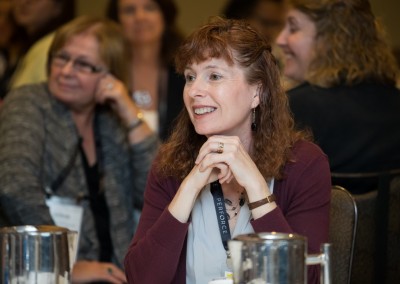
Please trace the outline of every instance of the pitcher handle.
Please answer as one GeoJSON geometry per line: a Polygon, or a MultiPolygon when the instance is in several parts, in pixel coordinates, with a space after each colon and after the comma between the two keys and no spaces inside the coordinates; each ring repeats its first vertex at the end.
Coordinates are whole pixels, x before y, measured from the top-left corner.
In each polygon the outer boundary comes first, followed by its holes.
{"type": "Polygon", "coordinates": [[[325,243],[321,245],[321,253],[319,254],[311,254],[307,256],[306,261],[306,265],[318,265],[318,263],[321,267],[321,283],[326,284],[330,284],[332,283],[331,272],[331,244],[329,243],[325,243]]]}

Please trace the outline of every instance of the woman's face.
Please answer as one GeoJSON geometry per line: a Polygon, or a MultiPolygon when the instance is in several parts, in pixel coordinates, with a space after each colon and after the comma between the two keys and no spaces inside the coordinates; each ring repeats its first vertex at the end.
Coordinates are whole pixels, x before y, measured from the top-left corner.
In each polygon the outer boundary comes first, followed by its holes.
{"type": "Polygon", "coordinates": [[[164,32],[164,20],[162,12],[159,6],[155,1],[149,0],[119,0],[118,10],[119,20],[123,28],[124,34],[132,44],[136,45],[161,42],[162,36],[164,32]]]}
{"type": "Polygon", "coordinates": [[[286,6],[284,2],[275,1],[267,0],[259,1],[255,7],[252,17],[249,18],[250,24],[266,36],[269,41],[273,42],[276,38],[280,31],[281,31],[285,24],[286,6]]]}
{"type": "Polygon", "coordinates": [[[52,0],[13,0],[13,12],[17,23],[22,26],[30,33],[34,33],[38,30],[45,26],[49,21],[58,16],[62,13],[62,8],[58,1],[52,0]]]}
{"type": "Polygon", "coordinates": [[[98,42],[94,36],[86,33],[82,33],[74,36],[58,51],[52,56],[50,68],[49,81],[49,88],[54,97],[65,104],[70,108],[77,111],[91,110],[96,104],[95,94],[99,80],[106,74],[107,70],[99,55],[99,46],[98,42]]]}
{"type": "Polygon", "coordinates": [[[290,9],[287,16],[285,26],[277,38],[277,43],[282,50],[285,56],[284,71],[284,75],[291,79],[301,82],[305,80],[305,75],[308,69],[310,63],[313,58],[316,34],[316,27],[313,21],[305,14],[295,9],[290,9]]]}
{"type": "Polygon", "coordinates": [[[248,84],[245,78],[244,70],[235,63],[232,67],[223,59],[212,58],[200,63],[194,63],[187,67],[184,72],[186,81],[184,89],[184,100],[186,108],[197,133],[203,135],[209,136],[214,135],[231,135],[238,136],[244,139],[251,137],[251,110],[259,104],[259,98],[257,95],[257,86],[252,86],[248,84]]]}

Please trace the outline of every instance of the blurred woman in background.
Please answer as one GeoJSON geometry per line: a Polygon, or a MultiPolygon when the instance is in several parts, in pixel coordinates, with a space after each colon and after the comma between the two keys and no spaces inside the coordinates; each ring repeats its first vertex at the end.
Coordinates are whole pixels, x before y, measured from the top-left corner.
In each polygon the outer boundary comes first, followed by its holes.
{"type": "Polygon", "coordinates": [[[54,37],[54,31],[63,24],[73,19],[75,15],[75,1],[67,0],[13,0],[13,13],[16,23],[22,27],[26,33],[25,54],[12,77],[9,88],[15,88],[25,84],[41,82],[47,80],[47,74],[46,70],[48,50],[54,37]]]}
{"type": "Polygon", "coordinates": [[[132,59],[129,63],[131,73],[130,82],[130,88],[133,99],[144,114],[144,118],[152,129],[157,132],[163,140],[167,137],[174,119],[182,108],[183,103],[181,95],[183,90],[184,78],[176,73],[173,64],[173,58],[177,49],[183,38],[176,25],[177,8],[173,0],[111,0],[108,9],[108,16],[120,23],[127,39],[130,44],[132,59]]]}
{"type": "Polygon", "coordinates": [[[247,21],[267,38],[267,40],[273,43],[279,33],[285,25],[286,1],[284,0],[229,0],[221,13],[229,19],[242,19],[247,21]]]}
{"type": "MultiPolygon", "coordinates": [[[[284,75],[303,84],[288,92],[290,106],[298,127],[311,130],[316,142],[329,157],[332,174],[362,173],[386,171],[400,168],[400,133],[398,129],[400,124],[400,92],[396,87],[396,80],[399,73],[390,45],[386,41],[383,30],[374,15],[368,0],[289,0],[290,9],[287,15],[285,27],[276,41],[285,54],[284,75]]],[[[343,186],[353,193],[360,193],[376,189],[378,178],[352,179],[336,178],[332,182],[343,186]]]]}
{"type": "Polygon", "coordinates": [[[129,55],[124,37],[119,26],[112,21],[90,17],[82,17],[68,23],[57,31],[49,52],[48,81],[24,86],[11,91],[5,99],[0,112],[0,226],[51,224],[65,226],[62,217],[67,216],[69,228],[81,232],[78,250],[78,260],[74,266],[72,276],[72,283],[91,283],[95,281],[106,281],[118,284],[126,283],[122,262],[134,230],[133,209],[142,207],[144,189],[148,170],[158,146],[158,138],[142,119],[142,115],[131,99],[126,87],[127,69],[125,62],[129,55]],[[54,208],[63,211],[62,216],[51,214],[54,208]],[[65,208],[66,203],[73,207],[72,213],[65,208]]]}
{"type": "Polygon", "coordinates": [[[20,59],[23,55],[24,47],[25,34],[22,28],[16,23],[12,13],[12,6],[13,4],[11,0],[0,0],[0,73],[0,103],[8,91],[9,81],[20,59]]]}

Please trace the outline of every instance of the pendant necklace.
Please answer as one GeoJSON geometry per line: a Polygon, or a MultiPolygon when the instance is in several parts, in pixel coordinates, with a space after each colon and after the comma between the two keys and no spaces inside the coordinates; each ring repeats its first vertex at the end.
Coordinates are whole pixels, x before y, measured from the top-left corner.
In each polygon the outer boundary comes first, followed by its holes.
{"type": "Polygon", "coordinates": [[[243,205],[244,205],[245,201],[243,194],[243,192],[242,192],[238,201],[234,206],[233,202],[230,199],[226,198],[224,200],[227,213],[227,215],[228,221],[237,217],[240,210],[243,205]],[[228,212],[232,212],[233,211],[232,217],[230,213],[228,212]]]}
{"type": "Polygon", "coordinates": [[[146,109],[150,107],[152,103],[152,98],[149,91],[145,90],[137,90],[133,92],[132,97],[137,106],[142,109],[146,109]]]}

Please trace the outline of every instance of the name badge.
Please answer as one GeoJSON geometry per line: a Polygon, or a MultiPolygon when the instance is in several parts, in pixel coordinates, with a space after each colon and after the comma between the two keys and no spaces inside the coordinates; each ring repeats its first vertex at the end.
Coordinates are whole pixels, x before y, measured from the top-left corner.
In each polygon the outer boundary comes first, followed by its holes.
{"type": "Polygon", "coordinates": [[[78,231],[78,238],[79,240],[79,235],[81,228],[83,213],[83,207],[77,204],[75,199],[56,196],[54,195],[46,199],[46,203],[49,208],[51,216],[56,225],[59,226],[68,228],[69,230],[78,231]]]}
{"type": "Polygon", "coordinates": [[[225,271],[225,278],[228,279],[234,280],[233,279],[233,272],[231,271],[225,271]]]}

